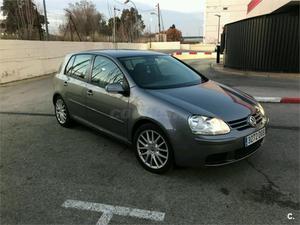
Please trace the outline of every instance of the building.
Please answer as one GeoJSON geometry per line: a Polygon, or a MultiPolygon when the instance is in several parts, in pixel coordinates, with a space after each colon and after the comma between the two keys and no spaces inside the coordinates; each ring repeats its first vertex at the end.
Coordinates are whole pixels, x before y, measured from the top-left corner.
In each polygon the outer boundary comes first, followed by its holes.
{"type": "Polygon", "coordinates": [[[237,0],[206,0],[205,14],[204,37],[204,43],[218,43],[218,25],[219,19],[218,14],[220,17],[220,33],[222,33],[225,25],[234,22],[244,19],[272,13],[277,12],[281,10],[286,7],[291,7],[299,2],[299,0],[237,0]]]}
{"type": "Polygon", "coordinates": [[[247,11],[247,18],[231,23],[225,25],[221,46],[224,46],[224,66],[244,70],[275,72],[289,72],[300,73],[299,56],[300,51],[299,44],[299,17],[300,1],[268,0],[253,0],[248,4],[247,11]]]}
{"type": "Polygon", "coordinates": [[[264,15],[267,14],[278,12],[283,9],[285,10],[288,7],[294,6],[298,4],[299,4],[299,0],[254,0],[250,1],[247,7],[247,18],[264,15]]]}
{"type": "Polygon", "coordinates": [[[248,4],[250,0],[206,0],[204,24],[204,43],[216,43],[217,45],[218,39],[218,27],[219,19],[218,14],[220,17],[220,34],[222,32],[224,25],[233,22],[246,18],[247,14],[248,4]]]}

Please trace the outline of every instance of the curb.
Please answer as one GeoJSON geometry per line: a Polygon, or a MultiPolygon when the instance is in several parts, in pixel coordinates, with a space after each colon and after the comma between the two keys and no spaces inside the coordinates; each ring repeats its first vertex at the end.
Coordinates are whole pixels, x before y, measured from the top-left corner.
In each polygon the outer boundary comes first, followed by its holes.
{"type": "Polygon", "coordinates": [[[300,97],[254,97],[257,101],[265,103],[277,103],[294,104],[300,104],[300,97]]]}
{"type": "Polygon", "coordinates": [[[56,72],[52,72],[54,73],[45,74],[37,76],[22,78],[18,80],[14,80],[6,82],[0,83],[0,87],[5,87],[19,84],[20,83],[34,80],[38,80],[53,76],[57,73],[56,72]]]}
{"type": "Polygon", "coordinates": [[[221,73],[227,74],[230,75],[247,76],[262,77],[272,78],[276,78],[283,79],[281,78],[288,79],[299,79],[300,77],[300,75],[297,73],[280,73],[266,72],[250,71],[246,71],[234,69],[230,68],[215,64],[216,63],[211,63],[210,68],[215,71],[221,73]]]}

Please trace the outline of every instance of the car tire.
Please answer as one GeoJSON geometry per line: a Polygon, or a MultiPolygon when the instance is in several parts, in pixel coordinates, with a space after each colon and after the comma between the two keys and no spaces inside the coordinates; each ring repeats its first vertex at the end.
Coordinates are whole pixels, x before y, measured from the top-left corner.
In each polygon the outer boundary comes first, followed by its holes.
{"type": "Polygon", "coordinates": [[[57,120],[60,125],[67,128],[71,127],[72,123],[72,121],[66,104],[65,103],[65,102],[61,96],[59,96],[55,98],[54,105],[55,116],[57,120]]]}
{"type": "Polygon", "coordinates": [[[153,124],[145,124],[140,126],[135,133],[134,138],[134,146],[135,152],[137,159],[142,166],[147,170],[153,173],[161,174],[165,173],[173,168],[174,160],[174,156],[172,148],[168,139],[162,130],[157,126],[153,124]]]}

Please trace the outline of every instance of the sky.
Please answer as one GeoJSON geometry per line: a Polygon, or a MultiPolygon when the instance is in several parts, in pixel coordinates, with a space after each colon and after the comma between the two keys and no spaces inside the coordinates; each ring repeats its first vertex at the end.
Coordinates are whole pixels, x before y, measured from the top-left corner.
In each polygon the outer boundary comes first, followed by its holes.
{"type": "MultiPolygon", "coordinates": [[[[198,36],[203,35],[203,13],[205,0],[132,0],[142,16],[146,25],[146,29],[154,32],[158,32],[158,23],[157,16],[151,15],[149,10],[154,9],[156,4],[159,3],[161,8],[163,24],[165,30],[173,24],[175,24],[177,28],[181,30],[184,36],[198,36]]],[[[64,20],[64,13],[63,9],[68,7],[68,3],[75,3],[77,0],[46,0],[47,10],[49,25],[49,30],[53,33],[57,32],[57,28],[64,20]]],[[[112,8],[115,6],[121,10],[132,6],[131,2],[125,5],[123,0],[91,0],[96,6],[98,11],[104,14],[109,19],[112,15],[112,8]]],[[[40,9],[43,9],[43,0],[33,0],[36,2],[40,9]]],[[[2,5],[3,0],[0,0],[0,5],[2,5]]]]}

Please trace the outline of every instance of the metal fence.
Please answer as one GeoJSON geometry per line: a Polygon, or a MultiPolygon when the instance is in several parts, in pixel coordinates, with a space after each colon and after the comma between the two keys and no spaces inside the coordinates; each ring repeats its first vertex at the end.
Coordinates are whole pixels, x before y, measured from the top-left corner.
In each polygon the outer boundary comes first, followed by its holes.
{"type": "Polygon", "coordinates": [[[293,10],[292,12],[286,13],[271,14],[252,18],[229,24],[224,27],[225,37],[224,66],[246,70],[277,72],[300,72],[299,65],[299,10],[293,10]]]}

